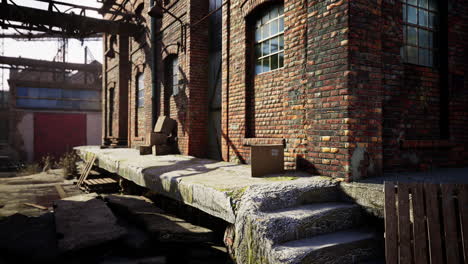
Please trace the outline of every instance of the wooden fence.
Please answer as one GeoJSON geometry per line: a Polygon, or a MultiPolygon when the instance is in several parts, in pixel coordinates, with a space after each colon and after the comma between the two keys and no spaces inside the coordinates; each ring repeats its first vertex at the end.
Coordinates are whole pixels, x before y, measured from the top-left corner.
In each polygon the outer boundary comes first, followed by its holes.
{"type": "Polygon", "coordinates": [[[409,263],[420,264],[430,263],[435,264],[443,263],[452,264],[468,264],[468,185],[456,184],[401,183],[385,182],[385,247],[387,264],[409,263]]]}

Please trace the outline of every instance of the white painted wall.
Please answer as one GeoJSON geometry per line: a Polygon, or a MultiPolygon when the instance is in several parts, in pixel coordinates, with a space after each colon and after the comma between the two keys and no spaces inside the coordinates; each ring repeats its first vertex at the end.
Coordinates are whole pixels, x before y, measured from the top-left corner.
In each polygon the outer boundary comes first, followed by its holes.
{"type": "Polygon", "coordinates": [[[102,135],[101,137],[102,132],[101,125],[102,115],[101,111],[96,113],[87,113],[87,119],[86,117],[87,123],[86,125],[87,129],[87,145],[101,145],[102,135]]]}
{"type": "MultiPolygon", "coordinates": [[[[23,148],[27,155],[27,160],[28,162],[32,162],[34,157],[34,114],[32,113],[25,113],[22,118],[20,122],[17,123],[17,130],[21,139],[22,139],[23,143],[23,148]]],[[[14,146],[15,148],[18,146],[14,146]]]]}

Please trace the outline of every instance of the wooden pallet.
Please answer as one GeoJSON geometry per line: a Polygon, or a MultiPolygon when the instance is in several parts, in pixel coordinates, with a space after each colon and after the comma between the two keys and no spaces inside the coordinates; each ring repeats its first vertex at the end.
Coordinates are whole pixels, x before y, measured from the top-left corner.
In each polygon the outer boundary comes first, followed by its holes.
{"type": "Polygon", "coordinates": [[[119,185],[117,181],[111,178],[96,178],[92,179],[88,179],[83,182],[83,184],[82,189],[87,192],[114,192],[118,190],[119,189],[119,185]]]}

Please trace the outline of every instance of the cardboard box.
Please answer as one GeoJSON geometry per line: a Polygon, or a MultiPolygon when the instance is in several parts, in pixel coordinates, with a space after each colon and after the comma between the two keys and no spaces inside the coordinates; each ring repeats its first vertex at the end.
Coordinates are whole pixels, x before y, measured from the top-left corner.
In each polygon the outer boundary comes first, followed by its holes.
{"type": "Polygon", "coordinates": [[[172,133],[176,126],[176,121],[166,116],[160,116],[157,121],[154,130],[154,132],[159,133],[165,133],[163,134],[169,135],[172,133]]]}
{"type": "Polygon", "coordinates": [[[270,174],[276,174],[284,172],[284,145],[279,145],[274,144],[270,145],[251,145],[251,167],[252,177],[261,177],[270,174]]]}
{"type": "Polygon", "coordinates": [[[159,145],[166,144],[168,140],[168,135],[167,135],[163,133],[158,133],[152,132],[150,135],[150,144],[151,146],[155,145],[159,145]]]}

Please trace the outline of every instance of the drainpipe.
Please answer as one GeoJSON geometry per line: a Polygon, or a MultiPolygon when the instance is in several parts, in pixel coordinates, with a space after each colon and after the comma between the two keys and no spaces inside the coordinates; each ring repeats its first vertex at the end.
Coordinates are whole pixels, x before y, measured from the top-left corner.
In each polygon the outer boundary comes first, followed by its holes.
{"type": "MultiPolygon", "coordinates": [[[[156,92],[156,64],[157,66],[156,59],[156,45],[155,41],[156,19],[152,16],[150,21],[151,43],[151,53],[152,57],[151,62],[151,66],[152,72],[151,70],[152,96],[152,128],[155,125],[157,118],[156,116],[158,107],[158,100],[156,92]]],[[[154,6],[155,2],[155,0],[150,0],[150,7],[154,6]]]]}

